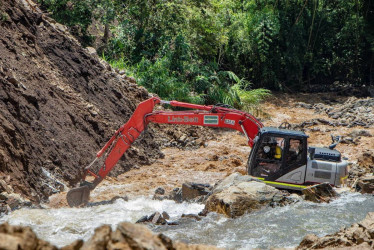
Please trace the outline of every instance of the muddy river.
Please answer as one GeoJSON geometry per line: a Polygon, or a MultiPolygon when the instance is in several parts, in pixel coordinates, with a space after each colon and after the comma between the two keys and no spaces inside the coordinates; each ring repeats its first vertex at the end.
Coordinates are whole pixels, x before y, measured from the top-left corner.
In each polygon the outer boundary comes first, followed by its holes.
{"type": "MultiPolygon", "coordinates": [[[[344,226],[348,226],[363,219],[367,213],[374,210],[374,196],[355,193],[347,193],[328,204],[317,204],[303,201],[284,207],[269,208],[234,219],[230,219],[212,212],[200,221],[190,220],[179,225],[159,226],[150,226],[153,231],[163,233],[174,239],[190,243],[215,245],[220,247],[234,249],[269,248],[273,246],[278,247],[290,247],[298,245],[306,234],[313,233],[320,236],[335,232],[344,226]]],[[[203,209],[204,205],[193,203],[186,203],[178,204],[173,201],[157,201],[144,197],[139,197],[128,201],[118,200],[112,204],[80,208],[38,209],[21,209],[1,218],[0,223],[7,221],[11,224],[18,225],[31,226],[38,236],[60,247],[68,244],[77,239],[82,238],[86,240],[92,236],[95,228],[103,224],[108,224],[115,228],[118,223],[124,221],[134,222],[144,215],[148,215],[156,211],[165,211],[171,216],[170,221],[175,221],[184,213],[197,213],[203,209]]]]}

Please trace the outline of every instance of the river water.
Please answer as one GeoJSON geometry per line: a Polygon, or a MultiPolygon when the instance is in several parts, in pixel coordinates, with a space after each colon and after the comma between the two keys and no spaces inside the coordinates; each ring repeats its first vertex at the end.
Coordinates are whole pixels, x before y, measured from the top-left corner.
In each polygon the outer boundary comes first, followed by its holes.
{"type": "MultiPolygon", "coordinates": [[[[322,236],[337,231],[344,226],[348,226],[363,219],[368,212],[374,211],[374,196],[355,193],[348,193],[327,204],[317,204],[303,201],[283,207],[268,208],[233,219],[227,218],[221,215],[211,213],[199,221],[190,221],[171,226],[152,226],[151,229],[156,232],[161,232],[173,239],[189,243],[216,245],[220,247],[234,249],[268,248],[273,247],[292,247],[298,245],[306,234],[312,233],[322,236]]],[[[179,219],[182,214],[197,213],[203,209],[204,205],[193,203],[187,203],[177,204],[173,201],[157,201],[144,197],[140,197],[130,201],[118,200],[114,204],[101,205],[83,208],[37,209],[20,209],[0,218],[0,224],[6,221],[13,225],[31,226],[39,237],[60,247],[68,244],[77,239],[82,238],[86,240],[92,236],[95,228],[103,224],[110,224],[114,229],[119,222],[125,221],[134,222],[144,215],[148,215],[156,211],[160,212],[165,211],[170,215],[172,221],[179,219]]]]}

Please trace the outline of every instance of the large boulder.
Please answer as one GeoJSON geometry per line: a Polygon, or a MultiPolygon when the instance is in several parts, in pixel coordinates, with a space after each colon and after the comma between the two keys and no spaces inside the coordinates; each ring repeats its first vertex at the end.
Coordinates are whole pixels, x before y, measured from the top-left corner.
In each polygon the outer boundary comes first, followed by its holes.
{"type": "Polygon", "coordinates": [[[358,249],[373,249],[374,245],[374,212],[370,212],[363,221],[354,224],[349,228],[344,228],[338,232],[334,234],[328,235],[320,238],[317,236],[312,234],[305,237],[297,248],[298,250],[309,249],[317,249],[326,248],[330,249],[334,248],[339,249],[343,248],[358,249]]]}
{"type": "Polygon", "coordinates": [[[6,223],[1,225],[0,226],[0,249],[13,250],[23,249],[32,250],[40,249],[47,250],[57,250],[57,248],[49,243],[39,239],[37,237],[30,227],[12,226],[6,223]]]}
{"type": "Polygon", "coordinates": [[[248,175],[243,175],[237,172],[230,175],[224,179],[218,182],[214,187],[212,191],[212,193],[217,193],[222,191],[230,187],[231,186],[236,185],[242,182],[250,182],[252,181],[261,183],[263,182],[259,180],[248,175]]]}
{"type": "Polygon", "coordinates": [[[243,176],[238,173],[234,173],[223,180],[213,189],[212,194],[208,199],[206,203],[205,210],[211,212],[217,212],[233,218],[258,209],[264,206],[272,204],[275,198],[282,196],[281,192],[275,188],[257,180],[249,176],[243,176]]]}

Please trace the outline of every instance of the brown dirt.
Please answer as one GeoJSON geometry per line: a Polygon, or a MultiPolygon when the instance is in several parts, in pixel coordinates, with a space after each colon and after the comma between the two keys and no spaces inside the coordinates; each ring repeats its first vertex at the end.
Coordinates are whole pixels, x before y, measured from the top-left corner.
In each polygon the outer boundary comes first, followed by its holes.
{"type": "MultiPolygon", "coordinates": [[[[119,126],[129,118],[137,103],[148,97],[148,92],[127,81],[118,75],[107,65],[101,63],[98,57],[92,56],[72,37],[66,31],[66,27],[55,22],[41,13],[36,6],[32,7],[27,3],[32,1],[10,0],[0,2],[0,156],[0,175],[10,175],[10,183],[16,192],[28,197],[34,201],[43,200],[62,186],[55,179],[71,185],[76,183],[81,175],[80,169],[89,163],[95,154],[119,126]],[[46,170],[55,177],[48,178],[46,170]]],[[[135,164],[149,164],[159,153],[158,145],[154,142],[152,132],[145,132],[134,145],[137,150],[131,149],[126,156],[126,161],[122,161],[116,169],[115,174],[121,173],[130,168],[135,164]]]]}

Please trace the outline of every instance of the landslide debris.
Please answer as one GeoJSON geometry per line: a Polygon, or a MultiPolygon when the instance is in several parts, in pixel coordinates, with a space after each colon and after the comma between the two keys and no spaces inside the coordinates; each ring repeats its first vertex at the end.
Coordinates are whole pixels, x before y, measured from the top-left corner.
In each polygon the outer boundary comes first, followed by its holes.
{"type": "MultiPolygon", "coordinates": [[[[112,135],[131,115],[137,104],[149,96],[146,90],[128,81],[129,78],[118,74],[96,56],[91,54],[85,49],[66,31],[66,27],[57,23],[41,12],[31,1],[18,0],[0,1],[0,4],[0,29],[0,176],[10,176],[6,185],[11,185],[15,192],[27,197],[34,202],[45,200],[50,195],[64,188],[64,184],[73,185],[78,181],[82,173],[81,169],[93,160],[96,153],[112,135]]],[[[153,136],[150,130],[143,133],[116,168],[113,174],[119,174],[130,168],[135,164],[148,164],[160,154],[158,145],[152,140],[153,136]]]]}
{"type": "MultiPolygon", "coordinates": [[[[299,124],[297,127],[302,128],[308,127],[313,125],[322,124],[328,125],[336,127],[336,126],[349,127],[347,128],[361,126],[367,128],[373,126],[374,122],[374,98],[363,98],[349,97],[344,103],[340,103],[332,105],[322,103],[310,104],[302,102],[299,102],[294,106],[314,110],[318,114],[325,114],[332,120],[328,121],[324,119],[315,119],[309,120],[299,124]]],[[[363,136],[371,136],[370,134],[363,136]]]]}
{"type": "MultiPolygon", "coordinates": [[[[85,242],[82,240],[77,240],[66,246],[60,249],[65,250],[112,249],[151,249],[200,250],[219,249],[213,246],[197,245],[190,245],[172,240],[168,237],[162,234],[155,235],[148,229],[145,226],[132,224],[133,223],[123,222],[118,225],[116,230],[114,232],[109,225],[104,225],[95,229],[94,235],[90,239],[85,242]]],[[[37,236],[30,227],[13,226],[6,223],[1,225],[0,226],[0,249],[21,249],[34,250],[38,249],[51,250],[58,249],[58,248],[49,243],[38,238],[37,236]]]]}

